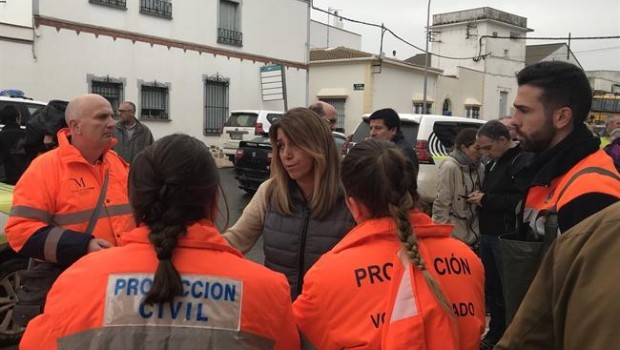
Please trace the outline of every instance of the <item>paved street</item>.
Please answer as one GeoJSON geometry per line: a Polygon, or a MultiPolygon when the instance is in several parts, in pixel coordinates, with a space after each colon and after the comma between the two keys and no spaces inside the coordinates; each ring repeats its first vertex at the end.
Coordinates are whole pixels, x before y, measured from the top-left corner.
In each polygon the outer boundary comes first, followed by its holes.
{"type": "MultiPolygon", "coordinates": [[[[219,170],[220,173],[223,190],[227,198],[230,218],[229,219],[229,226],[235,223],[241,214],[241,213],[251,198],[251,195],[246,194],[243,190],[239,189],[238,184],[234,177],[234,172],[233,168],[223,168],[219,170]]],[[[261,237],[257,242],[257,243],[247,255],[248,258],[262,264],[264,258],[262,245],[263,241],[261,237]]],[[[18,350],[17,346],[10,346],[8,347],[0,348],[0,350],[18,350]]],[[[223,228],[226,223],[222,220],[218,220],[218,227],[223,228]]],[[[220,206],[224,207],[224,202],[220,201],[220,206]]]]}
{"type": "MultiPolygon", "coordinates": [[[[227,198],[230,216],[229,222],[229,226],[233,225],[237,220],[245,207],[250,200],[252,196],[239,188],[237,180],[234,177],[234,172],[233,168],[224,168],[219,170],[221,178],[222,186],[227,198]]],[[[261,236],[251,251],[247,255],[248,258],[262,264],[264,259],[263,248],[263,241],[261,236]]],[[[222,228],[224,224],[218,221],[218,227],[222,228]]]]}

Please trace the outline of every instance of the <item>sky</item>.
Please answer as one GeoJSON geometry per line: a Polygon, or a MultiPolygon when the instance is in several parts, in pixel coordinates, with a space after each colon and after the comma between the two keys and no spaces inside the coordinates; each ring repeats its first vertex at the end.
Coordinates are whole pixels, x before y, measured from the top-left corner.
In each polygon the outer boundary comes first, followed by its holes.
{"type": "MultiPolygon", "coordinates": [[[[550,37],[568,37],[570,31],[572,37],[609,36],[620,36],[620,0],[434,0],[430,1],[431,25],[433,14],[443,13],[485,7],[490,7],[527,18],[527,27],[534,30],[527,36],[550,37]]],[[[361,21],[378,24],[382,23],[404,39],[421,48],[425,45],[424,36],[428,1],[424,0],[313,0],[314,6],[326,10],[330,9],[337,10],[340,15],[361,21]]],[[[600,40],[571,40],[571,49],[585,70],[620,70],[620,38],[600,40]]],[[[345,20],[343,29],[357,33],[362,35],[362,51],[378,54],[380,47],[380,29],[350,22],[345,20]]],[[[408,46],[386,33],[384,39],[383,50],[388,58],[395,49],[397,59],[404,59],[423,52],[408,46]]],[[[311,16],[313,20],[326,23],[328,14],[313,10],[311,16]]],[[[528,40],[527,45],[545,44],[568,41],[528,40]]]]}

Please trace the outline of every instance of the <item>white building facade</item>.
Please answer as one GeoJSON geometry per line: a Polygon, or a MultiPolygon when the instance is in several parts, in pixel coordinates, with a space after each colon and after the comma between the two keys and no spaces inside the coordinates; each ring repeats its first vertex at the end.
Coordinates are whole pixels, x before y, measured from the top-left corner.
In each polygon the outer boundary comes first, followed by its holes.
{"type": "Polygon", "coordinates": [[[10,0],[0,6],[0,89],[20,89],[35,100],[70,99],[80,94],[91,92],[102,94],[116,107],[122,101],[133,101],[137,106],[137,117],[150,128],[156,138],[175,132],[182,132],[201,139],[207,144],[218,145],[221,127],[232,109],[259,109],[284,110],[283,100],[263,101],[260,67],[278,63],[284,67],[289,107],[307,105],[309,29],[309,3],[301,0],[182,0],[42,0],[24,1],[10,0]],[[276,16],[278,21],[264,19],[276,16]]]}
{"type": "Polygon", "coordinates": [[[528,31],[526,18],[500,11],[489,7],[481,8],[433,15],[433,24],[430,28],[432,45],[432,53],[431,66],[444,70],[444,75],[460,78],[461,68],[481,72],[484,77],[481,85],[472,85],[468,80],[458,84],[446,79],[447,85],[438,85],[438,91],[448,96],[435,102],[439,114],[454,114],[454,101],[448,97],[452,94],[463,94],[463,92],[449,90],[455,87],[475,90],[471,93],[465,90],[465,94],[479,95],[478,89],[482,94],[480,101],[469,100],[467,105],[471,111],[475,103],[479,103],[476,114],[482,119],[492,119],[511,114],[511,106],[516,96],[517,86],[515,74],[525,66],[525,36],[528,31]]]}
{"type": "MultiPolygon", "coordinates": [[[[370,53],[340,47],[336,48],[310,50],[310,73],[309,96],[310,102],[321,100],[329,103],[335,106],[338,112],[337,127],[347,134],[353,133],[360,122],[363,115],[379,109],[388,107],[402,113],[413,113],[417,102],[421,104],[424,80],[424,68],[418,65],[410,64],[396,59],[382,58],[370,53]]],[[[438,75],[441,71],[430,68],[428,78],[429,101],[435,96],[438,75]]]]}

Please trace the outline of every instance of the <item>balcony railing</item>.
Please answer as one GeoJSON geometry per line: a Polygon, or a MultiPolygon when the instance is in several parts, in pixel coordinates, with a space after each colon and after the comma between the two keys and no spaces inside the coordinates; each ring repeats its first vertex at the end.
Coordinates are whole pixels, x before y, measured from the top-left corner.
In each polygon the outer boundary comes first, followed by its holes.
{"type": "Polygon", "coordinates": [[[107,6],[110,7],[118,8],[122,9],[126,9],[126,0],[89,0],[89,3],[107,6]]]}
{"type": "Polygon", "coordinates": [[[228,44],[238,46],[242,46],[242,33],[237,31],[230,30],[221,28],[218,28],[218,40],[217,38],[218,43],[228,44]]]}
{"type": "Polygon", "coordinates": [[[165,18],[172,18],[172,3],[167,1],[159,0],[141,0],[140,5],[140,13],[145,14],[152,15],[165,18]]]}

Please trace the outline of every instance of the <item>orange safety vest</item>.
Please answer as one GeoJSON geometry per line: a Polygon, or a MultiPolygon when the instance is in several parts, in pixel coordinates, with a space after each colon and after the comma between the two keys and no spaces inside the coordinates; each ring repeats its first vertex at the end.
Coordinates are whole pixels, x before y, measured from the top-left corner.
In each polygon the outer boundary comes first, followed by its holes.
{"type": "Polygon", "coordinates": [[[382,343],[392,349],[450,349],[460,343],[460,349],[477,349],[485,324],[484,291],[484,272],[479,258],[464,243],[449,237],[454,226],[433,224],[430,218],[424,214],[415,212],[411,216],[421,253],[427,268],[437,280],[452,305],[457,321],[458,334],[417,269],[407,270],[411,265],[407,261],[404,265],[398,256],[402,246],[396,235],[396,228],[392,218],[382,218],[365,221],[352,230],[329,252],[322,256],[306,275],[302,295],[293,303],[293,312],[297,323],[303,335],[318,349],[338,349],[345,348],[368,349],[380,349],[382,343]],[[401,284],[404,290],[415,290],[404,299],[397,298],[401,284]],[[406,270],[413,274],[413,278],[404,279],[406,270]],[[413,324],[416,332],[410,331],[413,324]]]}
{"type": "Polygon", "coordinates": [[[283,350],[300,349],[299,336],[291,310],[290,288],[284,276],[243,258],[239,252],[229,246],[211,222],[205,220],[187,227],[187,234],[181,237],[172,255],[172,262],[182,278],[183,296],[175,298],[174,302],[150,305],[142,302],[151,285],[158,263],[154,249],[148,239],[149,228],[142,226],[123,235],[123,246],[88,254],[69,267],[56,281],[48,295],[44,312],[29,323],[20,344],[21,350],[86,349],[133,349],[142,348],[152,350],[177,349],[269,349],[283,350]]]}
{"type": "MultiPolygon", "coordinates": [[[[557,214],[562,207],[576,198],[588,193],[603,193],[620,198],[620,177],[610,157],[603,150],[597,150],[580,161],[564,174],[553,179],[548,186],[533,186],[528,191],[523,212],[523,220],[536,235],[544,236],[546,230],[558,225],[548,225],[547,218],[553,214],[557,214]]],[[[561,233],[558,227],[557,234],[561,233]]]]}
{"type": "MultiPolygon", "coordinates": [[[[109,180],[104,203],[92,235],[116,245],[122,233],[130,230],[135,227],[127,193],[128,166],[119,156],[108,148],[104,152],[100,161],[93,165],[88,163],[77,149],[68,142],[69,130],[64,128],[58,132],[59,147],[35,158],[29,167],[15,186],[11,214],[5,229],[8,241],[13,249],[19,252],[34,233],[41,228],[51,225],[60,228],[54,231],[56,237],[48,237],[53,248],[63,231],[67,229],[80,232],[84,232],[96,206],[101,190],[106,172],[109,172],[109,180]]],[[[46,241],[46,254],[50,252],[46,241]]],[[[114,146],[115,140],[109,146],[114,146]]]]}

